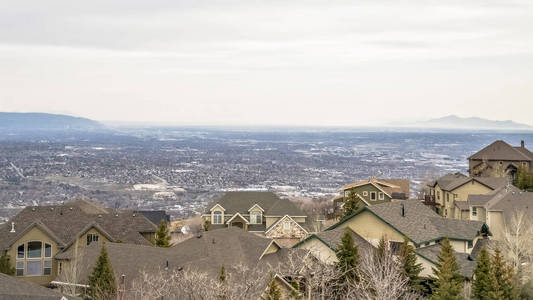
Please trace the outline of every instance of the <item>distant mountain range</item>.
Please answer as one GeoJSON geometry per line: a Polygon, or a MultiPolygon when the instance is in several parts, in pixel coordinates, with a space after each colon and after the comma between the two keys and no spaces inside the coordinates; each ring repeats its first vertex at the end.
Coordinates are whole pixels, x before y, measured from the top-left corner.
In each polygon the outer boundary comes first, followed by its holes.
{"type": "Polygon", "coordinates": [[[41,131],[64,130],[79,130],[84,131],[91,130],[102,129],[103,125],[96,121],[84,118],[65,115],[41,113],[22,113],[0,112],[0,131],[41,131]]]}
{"type": "Polygon", "coordinates": [[[428,128],[451,129],[458,129],[491,130],[533,130],[533,126],[516,122],[509,120],[502,121],[485,119],[477,117],[469,117],[465,118],[454,115],[450,115],[444,117],[418,122],[407,124],[400,124],[402,126],[428,128]]]}

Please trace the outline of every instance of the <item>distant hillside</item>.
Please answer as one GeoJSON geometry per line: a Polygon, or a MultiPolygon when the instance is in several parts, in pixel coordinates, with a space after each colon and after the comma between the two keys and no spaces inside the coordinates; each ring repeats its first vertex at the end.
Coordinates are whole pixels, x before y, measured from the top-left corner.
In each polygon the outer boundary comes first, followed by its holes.
{"type": "Polygon", "coordinates": [[[41,113],[20,113],[0,112],[0,130],[4,131],[8,130],[15,131],[28,131],[43,130],[47,131],[52,130],[93,130],[102,128],[101,124],[95,121],[89,119],[64,115],[41,113]]]}
{"type": "Polygon", "coordinates": [[[427,121],[419,122],[410,125],[412,126],[429,128],[460,129],[469,129],[482,130],[486,129],[517,130],[533,130],[533,126],[519,123],[509,120],[502,121],[492,120],[475,117],[464,118],[453,115],[449,115],[441,118],[431,119],[427,121]]]}

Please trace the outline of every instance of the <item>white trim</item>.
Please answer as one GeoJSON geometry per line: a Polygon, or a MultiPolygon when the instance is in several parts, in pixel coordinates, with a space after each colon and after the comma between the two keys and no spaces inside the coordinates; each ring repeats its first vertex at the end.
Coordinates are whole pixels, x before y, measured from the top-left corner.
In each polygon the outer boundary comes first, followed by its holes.
{"type": "Polygon", "coordinates": [[[226,211],[225,208],[224,208],[219,204],[217,202],[217,204],[213,206],[210,210],[212,212],[217,206],[221,208],[223,212],[224,211],[225,212],[226,211]]]}
{"type": "Polygon", "coordinates": [[[358,194],[356,194],[360,199],[361,200],[368,206],[372,205],[369,203],[362,197],[358,194]]]}
{"type": "Polygon", "coordinates": [[[227,222],[226,220],[226,224],[230,224],[230,223],[235,217],[239,216],[247,223],[245,224],[249,224],[249,221],[244,218],[241,214],[237,212],[237,213],[232,216],[227,222]]]}
{"type": "Polygon", "coordinates": [[[266,234],[280,223],[284,218],[288,218],[304,231],[307,235],[308,233],[309,232],[305,229],[292,218],[288,215],[285,215],[285,216],[276,221],[275,223],[271,225],[269,229],[265,231],[265,235],[266,234]]]}
{"type": "Polygon", "coordinates": [[[283,248],[273,239],[271,241],[262,253],[258,260],[261,260],[265,254],[267,250],[271,247],[272,244],[276,244],[276,245],[279,249],[283,248]]]}
{"type": "Polygon", "coordinates": [[[258,207],[263,213],[264,211],[264,209],[260,208],[262,207],[257,204],[255,204],[247,211],[250,212],[253,208],[258,207]]]}

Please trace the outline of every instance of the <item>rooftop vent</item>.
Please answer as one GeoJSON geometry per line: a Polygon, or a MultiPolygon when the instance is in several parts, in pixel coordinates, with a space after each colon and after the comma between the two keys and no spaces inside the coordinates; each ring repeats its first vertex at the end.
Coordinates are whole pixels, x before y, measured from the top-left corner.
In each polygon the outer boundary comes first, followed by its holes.
{"type": "Polygon", "coordinates": [[[54,207],[50,207],[50,210],[53,211],[54,209],[54,207]]]}
{"type": "Polygon", "coordinates": [[[404,217],[405,217],[405,207],[403,203],[401,205],[401,216],[404,217]]]}
{"type": "Polygon", "coordinates": [[[69,208],[72,212],[73,208],[73,207],[69,207],[69,208]]]}
{"type": "Polygon", "coordinates": [[[11,224],[11,228],[10,233],[15,233],[15,224],[13,221],[11,224]]]}
{"type": "Polygon", "coordinates": [[[523,140],[521,140],[521,148],[525,148],[525,141],[523,140]]]}
{"type": "Polygon", "coordinates": [[[212,244],[216,244],[216,242],[214,238],[212,240],[212,244]]]}
{"type": "Polygon", "coordinates": [[[36,210],[35,207],[31,207],[33,208],[30,210],[35,211],[36,210]]]}
{"type": "Polygon", "coordinates": [[[197,235],[197,238],[201,238],[202,236],[201,232],[200,234],[199,232],[197,235]]]}
{"type": "Polygon", "coordinates": [[[168,260],[166,261],[165,270],[168,270],[169,268],[169,264],[168,260]]]}
{"type": "Polygon", "coordinates": [[[100,214],[99,213],[98,218],[102,218],[102,215],[100,214]]]}

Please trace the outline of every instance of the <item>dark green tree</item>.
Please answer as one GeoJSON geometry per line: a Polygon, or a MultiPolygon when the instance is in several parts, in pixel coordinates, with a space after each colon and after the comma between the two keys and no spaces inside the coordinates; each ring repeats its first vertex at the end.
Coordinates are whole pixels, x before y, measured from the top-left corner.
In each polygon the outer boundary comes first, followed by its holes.
{"type": "Polygon", "coordinates": [[[412,291],[417,293],[422,294],[426,292],[424,287],[422,284],[422,279],[420,278],[420,274],[423,269],[422,265],[419,263],[417,263],[417,259],[416,254],[414,251],[414,246],[410,245],[408,239],[404,235],[404,240],[400,248],[399,257],[403,273],[408,279],[408,283],[412,291]]]}
{"type": "Polygon", "coordinates": [[[357,280],[357,267],[359,263],[359,259],[358,248],[355,244],[350,229],[347,227],[341,239],[341,243],[337,247],[336,255],[338,260],[336,267],[341,275],[338,281],[344,282],[352,280],[357,280]]]}
{"type": "Polygon", "coordinates": [[[389,249],[388,248],[388,242],[384,236],[382,236],[379,241],[375,253],[375,257],[378,262],[381,262],[388,253],[389,249]]]}
{"type": "Polygon", "coordinates": [[[431,300],[462,300],[463,278],[459,273],[459,266],[456,260],[453,249],[447,237],[441,241],[441,251],[438,257],[437,268],[432,270],[436,278],[435,282],[435,286],[431,300]]]}
{"type": "Polygon", "coordinates": [[[270,280],[266,291],[263,297],[260,298],[263,300],[280,300],[281,298],[281,292],[275,280],[275,278],[273,274],[271,272],[270,276],[270,280]]]}
{"type": "Polygon", "coordinates": [[[476,267],[474,271],[474,280],[472,286],[472,299],[477,300],[487,300],[491,299],[489,294],[492,290],[491,275],[492,271],[490,257],[487,250],[483,247],[481,250],[477,259],[477,263],[476,267]]]}
{"type": "Polygon", "coordinates": [[[226,274],[224,265],[222,265],[219,276],[219,281],[221,282],[225,282],[226,280],[226,274]]]}
{"type": "Polygon", "coordinates": [[[159,225],[156,234],[156,246],[159,247],[170,247],[170,236],[166,220],[162,220],[159,225]]]}
{"type": "Polygon", "coordinates": [[[96,263],[90,276],[89,275],[88,283],[89,287],[87,291],[88,296],[92,299],[99,299],[104,300],[111,299],[115,296],[116,289],[114,273],[113,269],[109,260],[105,245],[102,245],[101,251],[96,263]]]}
{"type": "Polygon", "coordinates": [[[344,204],[344,212],[343,217],[348,216],[359,210],[361,206],[359,197],[353,188],[349,193],[347,199],[345,199],[344,204]]]}
{"type": "Polygon", "coordinates": [[[15,268],[11,266],[10,260],[8,256],[5,254],[0,257],[0,273],[3,273],[9,275],[15,275],[15,268]]]}
{"type": "Polygon", "coordinates": [[[505,262],[502,254],[500,250],[496,249],[492,257],[491,262],[491,283],[492,287],[489,293],[490,299],[502,299],[509,300],[518,299],[519,295],[517,290],[513,281],[513,271],[511,267],[507,266],[505,262]]]}
{"type": "Polygon", "coordinates": [[[205,220],[203,224],[203,230],[205,231],[209,231],[210,227],[211,224],[209,220],[205,220]]]}

